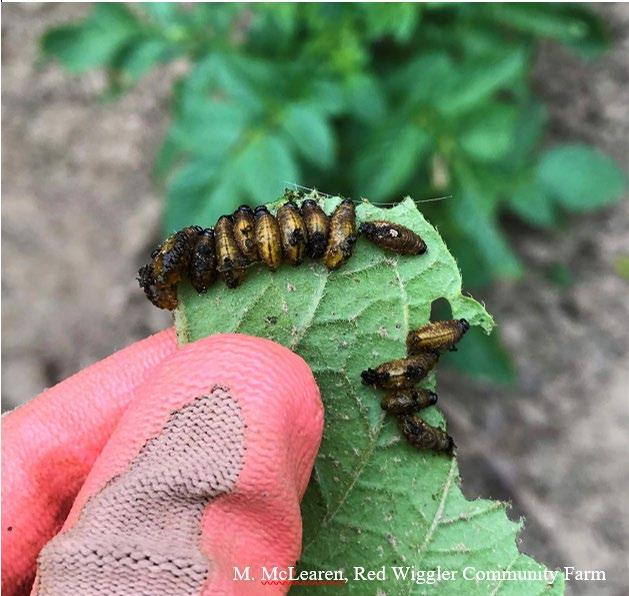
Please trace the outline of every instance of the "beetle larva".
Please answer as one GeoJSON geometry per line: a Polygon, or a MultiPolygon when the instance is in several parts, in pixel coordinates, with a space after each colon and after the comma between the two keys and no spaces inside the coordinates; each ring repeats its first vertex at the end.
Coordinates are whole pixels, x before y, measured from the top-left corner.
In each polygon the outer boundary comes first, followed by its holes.
{"type": "Polygon", "coordinates": [[[258,254],[255,241],[254,232],[254,218],[252,209],[246,205],[242,205],[233,213],[233,231],[235,240],[241,252],[249,262],[254,262],[258,260],[258,254]]]}
{"type": "Polygon", "coordinates": [[[289,201],[280,207],[277,212],[277,219],[279,226],[282,251],[287,261],[296,266],[302,263],[306,246],[307,234],[305,224],[300,212],[295,203],[289,201]]]}
{"type": "Polygon", "coordinates": [[[269,212],[265,206],[260,206],[255,209],[254,216],[255,227],[254,228],[254,237],[259,257],[267,266],[272,271],[276,271],[282,263],[282,249],[279,225],[276,219],[269,212]]]}
{"type": "Polygon", "coordinates": [[[194,245],[199,234],[203,230],[198,226],[189,226],[169,236],[152,254],[152,263],[153,275],[158,286],[171,286],[180,282],[187,273],[194,245]]]}
{"type": "Polygon", "coordinates": [[[167,286],[158,286],[155,279],[152,264],[147,264],[140,268],[138,272],[138,281],[145,294],[152,304],[159,308],[173,310],[178,305],[177,294],[177,285],[167,286]]]}
{"type": "Polygon", "coordinates": [[[403,255],[417,255],[425,253],[427,249],[426,245],[422,238],[410,229],[398,224],[381,220],[377,220],[362,223],[359,230],[364,236],[379,247],[390,250],[403,255]]]}
{"type": "Polygon", "coordinates": [[[372,385],[384,389],[394,389],[409,388],[425,377],[438,361],[439,355],[434,352],[426,352],[415,356],[386,362],[380,365],[374,369],[370,368],[362,372],[361,376],[365,384],[372,385]]]}
{"type": "Polygon", "coordinates": [[[436,404],[438,397],[435,392],[424,389],[409,388],[396,391],[388,394],[383,397],[381,401],[381,405],[382,409],[396,415],[413,413],[430,406],[436,404]]]}
{"type": "Polygon", "coordinates": [[[426,351],[441,351],[454,349],[455,344],[459,341],[468,330],[470,326],[466,319],[439,321],[427,324],[418,329],[409,331],[406,342],[407,348],[409,355],[416,354],[426,351]]]}
{"type": "Polygon", "coordinates": [[[399,418],[399,426],[402,433],[409,442],[414,446],[420,449],[426,449],[451,455],[456,446],[451,436],[442,430],[430,425],[417,415],[404,415],[399,418]]]}
{"type": "Polygon", "coordinates": [[[241,284],[245,276],[244,268],[247,264],[245,257],[240,251],[234,237],[231,217],[227,216],[221,216],[217,222],[214,231],[217,262],[217,269],[224,279],[226,284],[230,288],[234,288],[241,284]]]}
{"type": "Polygon", "coordinates": [[[354,204],[350,199],[346,199],[341,202],[332,215],[330,219],[328,241],[323,259],[327,268],[331,270],[335,270],[345,263],[351,256],[353,251],[353,247],[356,241],[356,217],[354,204]]]}
{"type": "Polygon", "coordinates": [[[214,230],[211,228],[207,228],[200,234],[193,252],[191,260],[189,276],[192,287],[199,293],[205,293],[212,284],[216,281],[217,275],[217,262],[214,230]]]}
{"type": "Polygon", "coordinates": [[[306,199],[301,206],[301,211],[307,231],[307,248],[309,257],[313,259],[321,258],[324,254],[327,246],[329,227],[329,218],[314,200],[310,199],[306,199]]]}

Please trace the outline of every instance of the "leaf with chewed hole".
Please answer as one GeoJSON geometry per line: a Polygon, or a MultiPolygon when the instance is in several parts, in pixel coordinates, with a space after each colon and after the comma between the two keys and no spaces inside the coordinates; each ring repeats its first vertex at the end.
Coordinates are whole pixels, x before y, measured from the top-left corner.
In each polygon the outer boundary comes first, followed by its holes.
{"type": "MultiPolygon", "coordinates": [[[[301,568],[307,570],[345,569],[349,589],[358,593],[380,591],[387,594],[425,593],[426,586],[413,581],[412,570],[448,569],[456,572],[453,580],[439,583],[440,594],[521,594],[562,593],[564,579],[518,551],[515,540],[522,523],[510,522],[505,513],[506,503],[486,500],[467,501],[460,490],[457,459],[414,449],[401,438],[394,419],[379,408],[380,392],[360,384],[361,370],[405,355],[405,334],[429,320],[433,301],[445,297],[455,318],[463,318],[489,334],[494,322],[480,303],[461,293],[461,277],[455,261],[436,230],[423,217],[412,200],[407,199],[392,209],[382,209],[366,202],[357,206],[358,220],[386,219],[405,225],[422,236],[429,250],[422,256],[399,256],[384,252],[363,239],[358,240],[352,259],[336,272],[328,272],[321,263],[308,263],[296,268],[285,266],[274,274],[258,266],[250,268],[246,282],[235,291],[218,285],[205,295],[198,295],[189,287],[182,287],[176,316],[178,337],[183,344],[215,333],[238,332],[269,338],[294,350],[308,362],[319,384],[325,407],[325,433],[310,484],[302,505],[304,526],[301,568]],[[378,571],[384,565],[387,579],[370,583],[354,580],[354,566],[378,571]],[[484,582],[463,577],[465,567],[468,576],[476,570],[493,572],[484,582]],[[523,571],[538,578],[528,581],[508,581],[523,571]]],[[[434,406],[421,413],[429,423],[444,426],[444,419],[434,406]]],[[[329,214],[341,199],[324,199],[323,208],[329,214]]],[[[335,593],[339,586],[317,586],[318,593],[335,593]]],[[[424,383],[434,388],[434,373],[424,383]]],[[[458,349],[465,351],[465,338],[458,349]]]]}

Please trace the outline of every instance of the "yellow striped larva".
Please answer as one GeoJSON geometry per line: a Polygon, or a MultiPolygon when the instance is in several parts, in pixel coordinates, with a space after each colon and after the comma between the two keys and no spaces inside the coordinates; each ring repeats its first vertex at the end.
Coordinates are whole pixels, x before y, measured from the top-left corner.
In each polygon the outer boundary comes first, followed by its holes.
{"type": "Polygon", "coordinates": [[[245,205],[241,205],[233,214],[233,234],[239,249],[250,264],[258,260],[258,252],[256,247],[254,230],[255,226],[253,212],[251,208],[245,205]]]}
{"type": "Polygon", "coordinates": [[[323,257],[324,263],[329,270],[333,270],[337,269],[341,266],[351,257],[356,239],[356,216],[354,203],[350,199],[346,199],[341,202],[332,215],[330,219],[328,241],[325,252],[323,257]]]}
{"type": "Polygon", "coordinates": [[[226,285],[230,288],[234,288],[241,284],[245,276],[246,259],[239,249],[234,237],[232,219],[228,216],[221,216],[217,222],[214,231],[217,262],[217,269],[225,281],[226,285]]]}
{"type": "Polygon", "coordinates": [[[282,249],[279,225],[275,217],[269,213],[268,209],[264,206],[260,206],[255,209],[254,216],[255,227],[254,228],[254,237],[259,257],[271,271],[276,271],[282,263],[282,249]]]}
{"type": "Polygon", "coordinates": [[[289,201],[279,208],[276,215],[279,226],[282,249],[283,255],[288,262],[296,266],[302,263],[306,247],[307,235],[305,224],[300,212],[295,203],[289,201]]]}
{"type": "Polygon", "coordinates": [[[433,323],[429,323],[423,326],[418,329],[409,331],[406,341],[407,349],[409,354],[417,354],[426,351],[438,351],[451,350],[455,349],[455,345],[469,329],[470,325],[466,319],[439,321],[433,323]]]}

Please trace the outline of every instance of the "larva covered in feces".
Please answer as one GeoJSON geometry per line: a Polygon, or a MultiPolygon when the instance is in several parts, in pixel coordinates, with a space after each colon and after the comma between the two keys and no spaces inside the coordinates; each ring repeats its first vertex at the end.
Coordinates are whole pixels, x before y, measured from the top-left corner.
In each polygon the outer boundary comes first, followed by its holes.
{"type": "Polygon", "coordinates": [[[286,261],[295,266],[300,265],[303,261],[305,253],[307,240],[307,233],[305,223],[298,207],[294,202],[290,201],[279,207],[276,215],[279,226],[282,252],[286,261]]]}
{"type": "Polygon", "coordinates": [[[301,213],[306,227],[307,235],[307,248],[308,256],[312,259],[318,259],[323,257],[328,243],[329,227],[329,218],[314,199],[305,199],[301,206],[301,213]]]}
{"type": "Polygon", "coordinates": [[[177,294],[177,285],[167,286],[158,286],[154,276],[153,267],[149,264],[141,267],[138,273],[138,281],[145,294],[152,304],[159,308],[173,310],[178,305],[177,294]]]}
{"type": "Polygon", "coordinates": [[[350,199],[346,199],[341,202],[332,215],[330,219],[328,240],[325,252],[323,256],[324,263],[329,270],[335,270],[342,266],[352,255],[357,238],[355,205],[350,199]]]}
{"type": "Polygon", "coordinates": [[[254,230],[255,226],[253,210],[249,206],[243,205],[236,210],[233,215],[233,234],[239,249],[249,263],[257,262],[258,258],[258,253],[255,240],[254,230]]]}
{"type": "Polygon", "coordinates": [[[436,352],[432,352],[386,362],[381,364],[374,369],[369,368],[361,373],[364,384],[371,385],[383,389],[391,389],[412,388],[415,384],[424,379],[437,362],[440,356],[436,352]]]}
{"type": "Polygon", "coordinates": [[[162,287],[171,286],[180,283],[187,274],[193,248],[202,229],[197,226],[191,226],[182,229],[168,237],[152,254],[152,272],[155,282],[162,287]]]}
{"type": "Polygon", "coordinates": [[[406,415],[400,416],[398,421],[400,430],[408,442],[419,449],[441,452],[451,455],[456,446],[451,436],[441,429],[431,426],[426,422],[417,414],[406,415]]]}
{"type": "Polygon", "coordinates": [[[438,397],[436,393],[427,389],[411,387],[394,391],[385,395],[381,401],[381,405],[382,409],[396,415],[413,413],[430,406],[436,404],[438,397]]]}
{"type": "Polygon", "coordinates": [[[215,238],[214,230],[211,228],[206,228],[200,234],[192,253],[189,274],[190,282],[193,288],[199,293],[204,293],[211,287],[218,277],[215,238]]]}
{"type": "Polygon", "coordinates": [[[361,234],[378,246],[384,249],[391,250],[404,255],[418,255],[426,252],[427,246],[420,236],[411,230],[399,224],[381,220],[365,222],[361,224],[359,230],[361,234]]]}

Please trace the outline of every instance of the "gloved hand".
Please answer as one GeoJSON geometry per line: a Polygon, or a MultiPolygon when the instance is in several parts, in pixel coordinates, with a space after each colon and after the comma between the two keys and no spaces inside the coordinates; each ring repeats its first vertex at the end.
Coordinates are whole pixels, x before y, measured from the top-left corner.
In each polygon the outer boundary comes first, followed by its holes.
{"type": "Polygon", "coordinates": [[[321,438],[324,414],[317,387],[307,363],[290,351],[270,341],[242,335],[218,335],[178,348],[172,328],[128,347],[68,379],[2,418],[2,591],[6,596],[31,593],[42,595],[224,594],[286,591],[288,586],[261,585],[258,568],[293,565],[301,549],[300,500],[304,494],[321,438]],[[234,567],[250,567],[254,581],[234,581],[234,567]]]}

